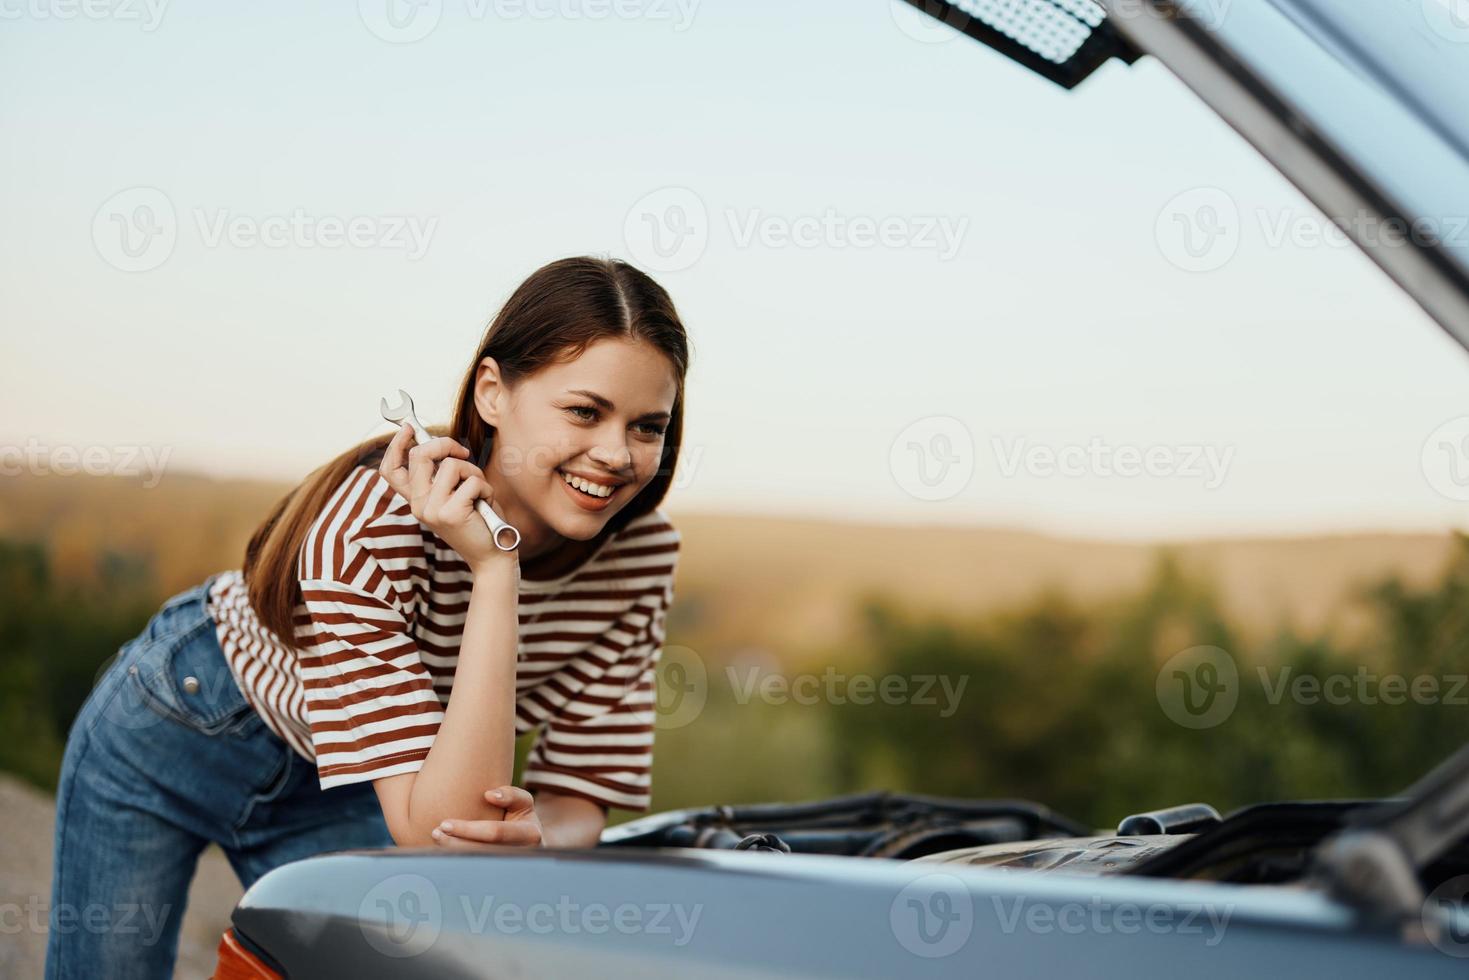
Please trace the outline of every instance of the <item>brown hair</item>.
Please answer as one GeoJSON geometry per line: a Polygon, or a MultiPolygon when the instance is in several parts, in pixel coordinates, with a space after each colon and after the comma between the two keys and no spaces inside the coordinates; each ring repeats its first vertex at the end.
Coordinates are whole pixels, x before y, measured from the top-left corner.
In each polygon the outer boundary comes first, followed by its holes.
{"type": "MultiPolygon", "coordinates": [[[[669,295],[646,274],[619,260],[586,257],[557,260],[537,270],[518,287],[487,328],[461,384],[451,425],[428,427],[436,435],[449,434],[468,449],[477,465],[488,465],[493,430],[475,410],[474,391],[478,366],[484,357],[495,358],[505,384],[512,386],[549,364],[576,358],[590,343],[610,336],[642,339],[667,355],[676,370],[677,392],[657,473],[632,501],[608,521],[600,536],[609,536],[659,506],[669,489],[680,450],[684,400],[684,383],[689,357],[687,336],[669,295]]],[[[357,445],[314,471],[278,502],[247,544],[243,569],[250,602],[260,622],[286,646],[295,648],[294,609],[302,601],[297,562],[306,536],[327,502],[356,467],[379,465],[392,432],[357,445]]]]}

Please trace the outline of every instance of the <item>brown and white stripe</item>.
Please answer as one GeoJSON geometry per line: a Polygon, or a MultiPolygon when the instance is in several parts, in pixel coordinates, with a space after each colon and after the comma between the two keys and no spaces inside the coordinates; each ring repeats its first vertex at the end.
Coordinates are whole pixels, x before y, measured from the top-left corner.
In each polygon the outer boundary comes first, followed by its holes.
{"type": "MultiPolygon", "coordinates": [[[[304,599],[295,612],[298,651],[288,650],[255,618],[240,571],[222,573],[210,586],[209,607],[221,646],[243,693],[269,727],[303,757],[316,760],[322,789],[420,769],[447,706],[472,583],[468,567],[451,548],[413,517],[410,506],[373,468],[357,467],[328,502],[308,533],[297,564],[304,599]]],[[[655,668],[662,648],[680,537],[661,510],[633,520],[573,572],[554,581],[521,580],[518,605],[517,734],[540,730],[527,761],[524,783],[630,810],[647,810],[656,701],[655,668]]]]}

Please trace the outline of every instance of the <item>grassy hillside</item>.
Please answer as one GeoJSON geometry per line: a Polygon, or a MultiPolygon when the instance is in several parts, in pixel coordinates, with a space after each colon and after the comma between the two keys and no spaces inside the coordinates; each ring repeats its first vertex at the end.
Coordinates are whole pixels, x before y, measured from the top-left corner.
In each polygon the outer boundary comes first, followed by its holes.
{"type": "MultiPolygon", "coordinates": [[[[675,498],[666,508],[684,534],[674,627],[686,644],[716,653],[754,646],[794,656],[799,649],[856,640],[856,599],[876,593],[920,611],[978,617],[1051,592],[1089,603],[1131,593],[1144,585],[1157,559],[1158,545],[1060,539],[1031,533],[975,527],[917,528],[682,512],[675,498]]],[[[247,536],[287,486],[271,482],[227,481],[173,472],[150,490],[137,480],[95,477],[13,477],[0,481],[0,538],[44,542],[58,579],[95,584],[108,562],[131,564],[164,596],[193,584],[212,572],[238,566],[247,536]]],[[[1245,632],[1261,634],[1288,625],[1312,632],[1357,629],[1351,601],[1363,585],[1393,575],[1414,586],[1430,581],[1448,558],[1453,544],[1449,535],[1356,535],[1328,537],[1167,543],[1182,570],[1214,582],[1222,608],[1245,632]]]]}
{"type": "MultiPolygon", "coordinates": [[[[1279,667],[1320,675],[1358,671],[1447,678],[1466,661],[1462,613],[1469,595],[1469,538],[1377,535],[1145,545],[1071,540],[987,528],[905,528],[680,512],[676,502],[667,508],[686,540],[669,629],[669,656],[705,667],[707,705],[679,724],[660,724],[655,755],[654,808],[805,798],[878,787],[977,796],[1029,796],[1103,825],[1130,809],[1202,798],[1226,808],[1262,798],[1389,794],[1459,743],[1459,708],[1445,703],[1388,707],[1364,700],[1346,706],[1270,702],[1252,680],[1232,722],[1193,732],[1170,722],[1154,688],[1161,666],[1178,652],[1202,643],[1222,648],[1239,662],[1242,677],[1279,667]],[[811,702],[750,696],[744,680],[758,675],[814,676],[834,669],[850,677],[917,678],[937,674],[967,691],[942,715],[913,704],[862,706],[835,696],[811,702]]],[[[161,599],[217,571],[238,566],[246,538],[286,486],[171,474],[154,489],[120,479],[24,477],[0,480],[0,768],[45,788],[53,785],[67,728],[106,659],[141,627],[161,599]]]]}

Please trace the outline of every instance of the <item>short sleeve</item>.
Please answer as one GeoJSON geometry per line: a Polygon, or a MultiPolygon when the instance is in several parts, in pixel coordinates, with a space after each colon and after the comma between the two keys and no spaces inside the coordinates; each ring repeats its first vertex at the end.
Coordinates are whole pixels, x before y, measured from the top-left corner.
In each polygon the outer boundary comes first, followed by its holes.
{"type": "Polygon", "coordinates": [[[601,805],[639,812],[648,810],[651,800],[651,767],[657,705],[656,672],[665,639],[666,614],[672,600],[672,579],[670,575],[638,645],[631,646],[618,665],[626,672],[620,698],[606,710],[586,718],[566,712],[546,723],[527,759],[524,782],[527,789],[542,789],[584,798],[601,805]]]}
{"type": "Polygon", "coordinates": [[[420,770],[443,718],[443,708],[408,625],[413,593],[413,561],[424,563],[419,526],[407,505],[375,471],[360,468],[326,505],[304,541],[298,568],[307,621],[296,630],[304,706],[322,789],[420,770]]]}

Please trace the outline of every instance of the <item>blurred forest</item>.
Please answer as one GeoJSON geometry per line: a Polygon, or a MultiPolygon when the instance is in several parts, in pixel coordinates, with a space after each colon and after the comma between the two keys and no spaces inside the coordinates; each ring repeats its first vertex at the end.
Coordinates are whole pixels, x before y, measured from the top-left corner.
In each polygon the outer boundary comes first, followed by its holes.
{"type": "MultiPolygon", "coordinates": [[[[831,563],[835,542],[864,538],[835,524],[808,529],[812,555],[760,577],[762,534],[797,539],[791,524],[747,519],[674,516],[686,537],[668,646],[703,671],[702,711],[660,727],[655,753],[654,808],[802,798],[881,788],[950,796],[1030,798],[1100,828],[1131,812],[1196,800],[1227,810],[1264,799],[1383,796],[1406,786],[1465,740],[1464,703],[1386,703],[1307,704],[1272,696],[1259,671],[1314,675],[1432,676],[1452,695],[1451,678],[1469,671],[1469,538],[1361,539],[1284,543],[1251,566],[1220,561],[1220,544],[1165,549],[1130,547],[1099,560],[1107,545],[1034,539],[1035,555],[1057,554],[1064,568],[1088,567],[1089,588],[1041,571],[1049,560],[1017,561],[1017,536],[993,531],[988,541],[1009,542],[1001,558],[955,531],[923,544],[923,571],[911,573],[890,549],[862,575],[860,561],[831,563]],[[1175,653],[1202,644],[1223,648],[1239,666],[1239,704],[1221,725],[1196,731],[1170,721],[1154,690],[1160,669],[1175,653]],[[948,713],[932,705],[761,696],[758,679],[819,678],[832,667],[844,678],[945,678],[960,695],[948,713]],[[1294,582],[1303,616],[1268,616],[1233,579],[1256,585],[1269,569],[1308,567],[1312,547],[1322,570],[1310,588],[1294,582]],[[940,546],[957,550],[936,574],[934,554],[940,546]],[[984,582],[1003,576],[1009,580],[999,600],[984,582]],[[799,592],[802,577],[820,581],[820,594],[799,592]],[[918,588],[924,576],[949,590],[918,588]],[[1225,567],[1224,588],[1208,570],[1225,567]]],[[[143,627],[162,599],[216,571],[237,566],[244,539],[282,487],[172,477],[150,492],[99,477],[6,482],[0,508],[0,768],[52,789],[69,723],[109,658],[143,627]]]]}

